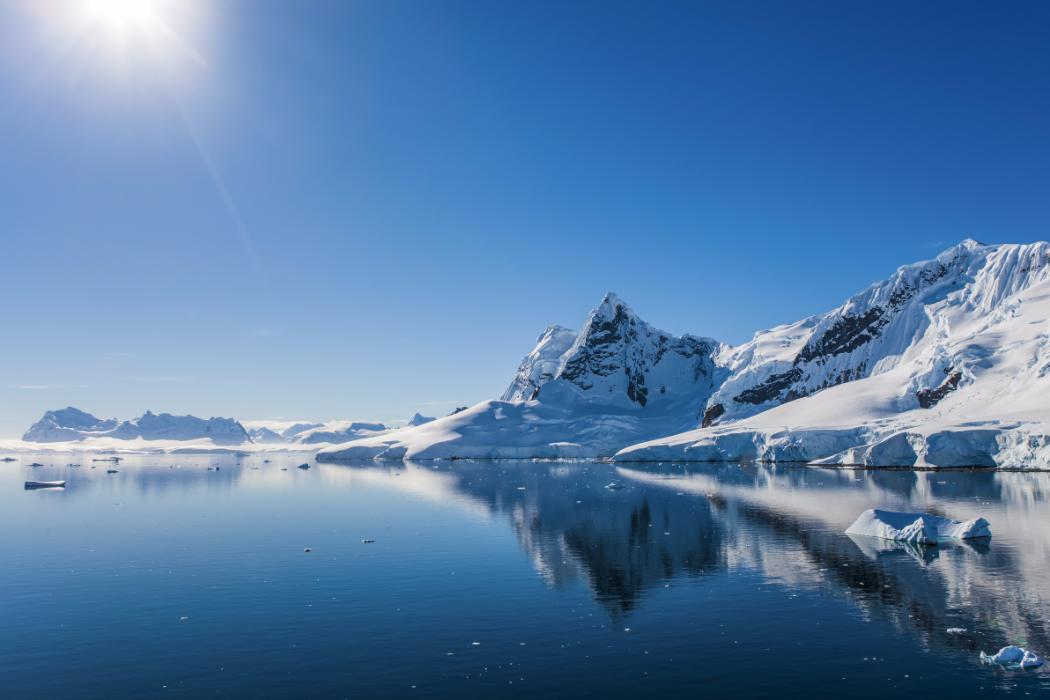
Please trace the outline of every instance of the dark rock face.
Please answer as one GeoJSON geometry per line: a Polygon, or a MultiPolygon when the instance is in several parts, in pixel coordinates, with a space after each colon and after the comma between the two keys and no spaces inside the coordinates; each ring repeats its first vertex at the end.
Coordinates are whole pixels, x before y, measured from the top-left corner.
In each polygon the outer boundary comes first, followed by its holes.
{"type": "Polygon", "coordinates": [[[802,377],[802,369],[795,367],[786,372],[772,375],[762,383],[737,395],[733,400],[740,403],[760,404],[780,398],[782,393],[789,389],[791,385],[802,377]]]}
{"type": "Polygon", "coordinates": [[[905,306],[921,292],[947,276],[952,269],[942,263],[937,263],[921,271],[914,282],[904,279],[900,280],[893,289],[886,304],[873,306],[863,313],[854,315],[846,314],[839,319],[818,338],[810,341],[796,357],[795,364],[813,361],[819,362],[833,356],[853,351],[878,337],[882,331],[905,306]]]}
{"type": "Polygon", "coordinates": [[[923,408],[931,408],[957,388],[962,377],[961,373],[957,371],[952,372],[950,368],[945,371],[949,375],[936,389],[925,389],[917,391],[916,394],[919,404],[923,408]]]}
{"type": "MultiPolygon", "coordinates": [[[[610,319],[596,319],[589,325],[584,346],[565,365],[560,377],[573,383],[585,390],[592,388],[593,384],[586,379],[591,374],[604,377],[622,369],[621,351],[625,344],[637,341],[636,320],[628,315],[622,305],[616,305],[614,316],[610,319]]],[[[630,367],[622,367],[623,371],[628,375],[628,394],[637,393],[636,380],[630,367]]]]}
{"type": "MultiPolygon", "coordinates": [[[[897,279],[884,303],[874,304],[859,313],[844,313],[818,336],[810,339],[793,360],[791,369],[771,375],[761,383],[743,391],[733,398],[736,403],[758,405],[770,402],[787,402],[813,394],[824,389],[867,376],[868,360],[861,360],[851,367],[847,367],[833,375],[818,379],[822,375],[821,371],[811,369],[827,364],[831,358],[856,351],[882,335],[882,333],[919,294],[947,277],[962,264],[961,257],[949,261],[932,263],[910,278],[902,276],[897,279]]],[[[920,402],[929,399],[920,397],[920,402]]]]}
{"type": "Polygon", "coordinates": [[[725,408],[723,404],[717,403],[707,408],[703,416],[701,427],[709,427],[715,423],[715,421],[725,413],[725,408]]]}

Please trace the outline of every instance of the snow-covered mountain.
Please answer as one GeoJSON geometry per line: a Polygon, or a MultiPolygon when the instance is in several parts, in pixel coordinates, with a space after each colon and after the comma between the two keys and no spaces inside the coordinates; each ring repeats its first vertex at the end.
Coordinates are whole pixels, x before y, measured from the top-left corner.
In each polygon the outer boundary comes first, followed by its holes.
{"type": "Polygon", "coordinates": [[[967,466],[1050,467],[1050,244],[984,246],[968,239],[930,261],[900,268],[890,279],[872,286],[829,313],[756,335],[753,340],[727,353],[724,360],[731,374],[707,404],[705,427],[626,448],[616,456],[622,460],[719,460],[812,461],[880,466],[967,466]]]}
{"type": "Polygon", "coordinates": [[[332,421],[321,426],[298,433],[294,437],[294,442],[301,444],[340,443],[359,438],[387,433],[389,429],[385,424],[378,422],[350,421],[332,421]]]}
{"type": "Polygon", "coordinates": [[[502,401],[521,401],[535,399],[540,387],[558,376],[563,357],[576,342],[577,332],[559,325],[551,325],[537,339],[535,347],[522,361],[514,378],[502,396],[502,401]]]}
{"type": "Polygon", "coordinates": [[[55,442],[78,441],[90,438],[112,438],[122,440],[188,440],[207,439],[218,445],[234,445],[253,442],[245,429],[238,421],[228,418],[214,418],[204,419],[193,416],[176,416],[166,413],[156,414],[148,411],[138,418],[119,422],[115,419],[99,419],[88,413],[72,407],[59,410],[47,411],[44,416],[27,430],[22,439],[28,442],[55,442]]]}
{"type": "Polygon", "coordinates": [[[325,443],[339,443],[354,439],[388,432],[391,428],[380,422],[336,420],[323,422],[266,420],[245,421],[246,428],[255,443],[273,445],[317,445],[325,443]]]}
{"type": "Polygon", "coordinates": [[[436,417],[425,416],[417,412],[407,421],[407,426],[413,427],[425,424],[436,420],[436,417]]]}
{"type": "Polygon", "coordinates": [[[725,349],[717,341],[687,335],[678,338],[646,323],[615,295],[609,293],[589,315],[579,333],[553,325],[540,336],[534,349],[526,355],[502,400],[488,401],[429,423],[323,450],[319,456],[333,459],[382,458],[505,457],[579,457],[609,454],[632,441],[666,434],[697,425],[702,408],[722,378],[713,358],[725,349]]]}
{"type": "Polygon", "coordinates": [[[613,294],[606,297],[577,334],[553,325],[542,334],[499,401],[489,401],[428,424],[323,450],[321,458],[555,457],[609,455],[626,460],[760,460],[932,466],[1050,466],[1050,244],[986,246],[967,239],[931,260],[901,267],[888,279],[872,285],[833,311],[758,333],[737,348],[689,335],[676,338],[645,323],[613,294]],[[645,433],[657,439],[632,446],[645,433]]]}
{"type": "Polygon", "coordinates": [[[33,442],[54,442],[80,440],[88,435],[99,434],[108,434],[115,430],[119,423],[117,419],[100,419],[73,406],[62,409],[48,411],[24,433],[22,440],[33,442]]]}

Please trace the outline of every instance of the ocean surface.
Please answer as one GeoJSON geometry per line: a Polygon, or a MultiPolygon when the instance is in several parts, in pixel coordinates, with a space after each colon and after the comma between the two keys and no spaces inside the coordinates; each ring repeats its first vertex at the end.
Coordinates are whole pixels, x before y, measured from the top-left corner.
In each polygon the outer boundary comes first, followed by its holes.
{"type": "Polygon", "coordinates": [[[105,456],[37,454],[0,464],[0,698],[251,697],[260,698],[847,697],[851,698],[1017,696],[1050,692],[1050,669],[1016,672],[981,664],[979,653],[1014,643],[1050,655],[1050,473],[856,471],[733,465],[615,465],[578,463],[315,464],[309,455],[129,456],[118,464],[91,461],[105,456]],[[994,536],[983,544],[905,548],[843,533],[859,513],[871,507],[934,512],[959,519],[985,516],[994,536]],[[66,479],[64,490],[25,490],[25,480],[66,479]]]}

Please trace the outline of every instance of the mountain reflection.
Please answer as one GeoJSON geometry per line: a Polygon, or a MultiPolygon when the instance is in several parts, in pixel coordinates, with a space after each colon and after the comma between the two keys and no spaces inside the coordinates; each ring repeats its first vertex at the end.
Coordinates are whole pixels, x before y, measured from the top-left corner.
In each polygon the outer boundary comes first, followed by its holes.
{"type": "MultiPolygon", "coordinates": [[[[445,494],[486,508],[493,517],[507,517],[521,545],[542,577],[555,589],[582,578],[614,620],[624,616],[675,577],[699,577],[742,569],[762,574],[768,581],[793,589],[821,591],[847,599],[865,618],[886,620],[899,631],[917,635],[924,644],[969,650],[992,646],[1000,640],[1022,640],[1035,649],[1050,649],[1050,584],[1045,575],[1050,558],[1050,532],[1045,528],[1050,474],[907,472],[864,472],[729,465],[640,468],[616,468],[603,464],[487,463],[458,462],[451,465],[330,467],[355,471],[416,471],[440,474],[445,494]],[[934,547],[910,546],[844,535],[844,530],[861,511],[874,506],[941,513],[955,518],[988,517],[994,533],[991,541],[934,547]],[[624,488],[605,488],[616,479],[624,488]]],[[[409,485],[411,478],[389,483],[409,485]]]]}

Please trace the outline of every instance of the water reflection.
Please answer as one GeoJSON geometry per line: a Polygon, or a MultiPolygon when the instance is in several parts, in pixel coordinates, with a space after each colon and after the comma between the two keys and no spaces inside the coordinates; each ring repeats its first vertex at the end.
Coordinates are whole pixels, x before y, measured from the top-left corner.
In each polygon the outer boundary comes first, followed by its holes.
{"type": "Polygon", "coordinates": [[[506,517],[539,574],[555,589],[582,578],[614,620],[625,616],[676,577],[701,577],[722,572],[755,571],[771,582],[790,588],[828,593],[849,601],[864,617],[884,619],[901,632],[916,635],[924,645],[971,651],[1007,640],[1021,641],[1036,649],[1050,649],[1050,585],[1045,574],[1050,558],[1050,530],[1047,526],[1048,475],[1007,473],[869,472],[728,465],[647,468],[578,464],[457,463],[452,465],[329,466],[419,492],[421,478],[440,483],[440,493],[472,508],[482,507],[493,517],[506,517]],[[989,517],[994,535],[991,541],[936,547],[909,546],[843,534],[857,514],[870,507],[936,512],[955,518],[989,517]],[[627,488],[606,489],[612,475],[627,488]]]}

